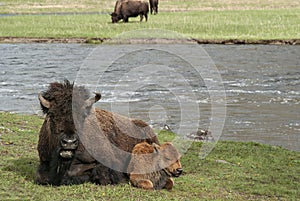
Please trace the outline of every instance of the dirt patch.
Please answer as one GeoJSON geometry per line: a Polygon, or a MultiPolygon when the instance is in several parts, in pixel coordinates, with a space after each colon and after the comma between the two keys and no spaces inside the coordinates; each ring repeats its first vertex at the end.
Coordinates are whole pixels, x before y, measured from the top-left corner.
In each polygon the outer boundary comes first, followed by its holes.
{"type": "Polygon", "coordinates": [[[286,39],[288,40],[280,39],[262,40],[247,40],[233,39],[223,40],[219,39],[215,40],[199,39],[192,39],[194,40],[199,44],[223,44],[227,45],[232,44],[242,44],[240,45],[247,44],[256,44],[275,45],[300,45],[300,39],[286,39]]]}
{"type": "Polygon", "coordinates": [[[226,45],[235,44],[261,44],[270,45],[268,44],[277,45],[300,45],[300,39],[291,39],[283,40],[279,39],[265,40],[251,40],[229,39],[224,40],[220,39],[176,39],[160,38],[134,39],[122,39],[122,40],[107,38],[54,38],[32,37],[0,37],[0,43],[94,43],[101,44],[99,43],[125,44],[123,43],[130,44],[172,44],[172,43],[176,44],[180,43],[181,44],[222,44],[226,45]]]}
{"type": "Polygon", "coordinates": [[[0,37],[0,43],[86,43],[88,39],[84,38],[48,38],[30,37],[0,37]]]}

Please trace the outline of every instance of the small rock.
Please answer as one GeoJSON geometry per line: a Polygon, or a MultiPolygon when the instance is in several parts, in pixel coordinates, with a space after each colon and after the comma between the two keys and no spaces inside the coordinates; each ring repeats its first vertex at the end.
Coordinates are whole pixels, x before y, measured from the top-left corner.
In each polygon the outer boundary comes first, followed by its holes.
{"type": "Polygon", "coordinates": [[[188,134],[187,135],[188,138],[201,141],[208,142],[213,142],[214,140],[214,139],[211,132],[207,130],[204,130],[200,129],[196,132],[195,132],[188,134]]]}

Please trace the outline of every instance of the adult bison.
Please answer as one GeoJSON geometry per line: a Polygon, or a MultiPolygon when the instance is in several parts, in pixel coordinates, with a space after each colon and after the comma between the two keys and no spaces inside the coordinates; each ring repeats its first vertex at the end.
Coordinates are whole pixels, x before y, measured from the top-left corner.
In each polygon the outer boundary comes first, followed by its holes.
{"type": "Polygon", "coordinates": [[[139,14],[140,18],[140,21],[142,21],[144,15],[146,21],[148,20],[149,6],[148,2],[135,0],[118,0],[115,5],[115,8],[113,13],[111,13],[111,15],[112,23],[116,23],[120,20],[122,19],[124,22],[128,22],[128,18],[131,17],[137,17],[139,14]]]}
{"type": "Polygon", "coordinates": [[[143,141],[150,143],[158,143],[158,139],[150,127],[142,121],[129,118],[97,108],[92,107],[94,103],[101,99],[101,95],[97,92],[93,98],[89,98],[89,91],[84,87],[75,85],[66,80],[62,83],[57,82],[51,83],[47,90],[39,95],[39,99],[43,112],[46,114],[45,119],[40,131],[38,145],[38,150],[40,162],[36,176],[36,184],[44,184],[59,185],[80,184],[86,182],[92,182],[98,184],[116,184],[124,180],[128,180],[127,170],[132,149],[137,144],[143,141]]]}
{"type": "Polygon", "coordinates": [[[150,11],[152,15],[153,11],[155,15],[156,14],[158,13],[158,0],[149,0],[150,6],[150,11]]]}

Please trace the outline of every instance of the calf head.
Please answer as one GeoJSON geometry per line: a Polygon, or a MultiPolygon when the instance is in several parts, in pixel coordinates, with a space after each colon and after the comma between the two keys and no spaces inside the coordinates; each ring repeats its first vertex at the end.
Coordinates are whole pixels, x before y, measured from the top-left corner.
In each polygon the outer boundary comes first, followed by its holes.
{"type": "Polygon", "coordinates": [[[160,162],[159,166],[164,170],[167,175],[175,177],[179,177],[182,174],[183,170],[180,161],[180,155],[176,148],[170,143],[168,142],[160,146],[153,144],[153,146],[157,153],[159,153],[160,157],[160,162]]]}

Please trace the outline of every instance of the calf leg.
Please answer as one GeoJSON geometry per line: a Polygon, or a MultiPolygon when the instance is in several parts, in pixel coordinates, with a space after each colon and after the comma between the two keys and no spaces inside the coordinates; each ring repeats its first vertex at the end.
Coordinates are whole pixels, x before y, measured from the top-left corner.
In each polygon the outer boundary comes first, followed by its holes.
{"type": "Polygon", "coordinates": [[[153,184],[150,180],[144,179],[139,179],[141,180],[136,180],[132,182],[133,186],[144,189],[149,190],[155,189],[154,188],[153,184]]]}
{"type": "Polygon", "coordinates": [[[167,181],[165,186],[163,187],[168,190],[172,190],[173,186],[174,186],[174,182],[172,178],[169,178],[167,181]]]}
{"type": "Polygon", "coordinates": [[[92,182],[100,185],[117,184],[123,182],[124,179],[125,181],[125,175],[124,173],[113,170],[101,164],[99,164],[93,169],[92,174],[92,182]]]}
{"type": "Polygon", "coordinates": [[[144,189],[150,190],[154,189],[154,185],[153,184],[150,180],[146,179],[141,175],[137,174],[130,174],[129,179],[130,179],[130,183],[135,187],[141,188],[144,189]]]}
{"type": "Polygon", "coordinates": [[[140,14],[140,22],[142,22],[143,18],[143,14],[140,14]]]}

